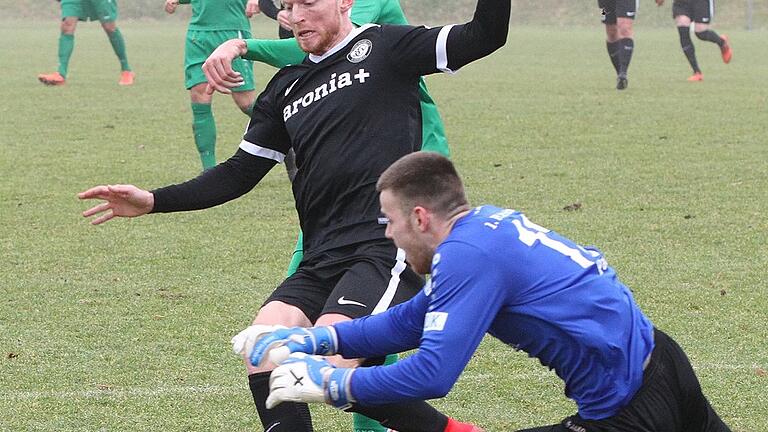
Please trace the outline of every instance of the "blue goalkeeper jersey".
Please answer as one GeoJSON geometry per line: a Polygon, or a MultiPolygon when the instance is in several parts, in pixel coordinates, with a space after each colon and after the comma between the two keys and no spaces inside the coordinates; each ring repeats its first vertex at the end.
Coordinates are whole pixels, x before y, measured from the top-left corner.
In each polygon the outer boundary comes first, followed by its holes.
{"type": "Polygon", "coordinates": [[[482,205],[457,221],[450,234],[437,249],[432,263],[431,278],[422,291],[412,299],[381,314],[337,324],[341,354],[348,358],[371,357],[418,348],[415,354],[391,366],[357,369],[351,380],[351,394],[360,404],[383,404],[412,399],[430,399],[444,396],[451,389],[486,333],[535,358],[554,371],[565,383],[565,395],[577,402],[580,415],[586,419],[602,419],[613,415],[631,399],[642,383],[644,364],[653,349],[653,325],[637,306],[629,289],[621,283],[598,249],[581,246],[530,221],[521,212],[482,205]]]}

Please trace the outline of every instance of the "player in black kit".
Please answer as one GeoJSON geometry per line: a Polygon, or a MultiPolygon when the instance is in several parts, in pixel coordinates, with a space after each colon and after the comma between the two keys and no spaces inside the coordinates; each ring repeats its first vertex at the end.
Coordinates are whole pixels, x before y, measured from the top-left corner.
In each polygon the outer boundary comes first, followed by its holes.
{"type": "MultiPolygon", "coordinates": [[[[386,219],[381,215],[375,184],[381,172],[402,156],[421,148],[421,117],[418,94],[419,76],[440,72],[451,72],[498,49],[505,43],[509,24],[510,0],[479,0],[471,22],[435,28],[367,25],[355,29],[347,14],[354,0],[284,0],[298,43],[308,55],[303,63],[278,70],[254,106],[251,121],[235,156],[185,183],[148,191],[130,185],[98,186],[79,194],[81,199],[99,198],[106,201],[84,212],[85,217],[105,212],[91,222],[97,225],[116,216],[133,217],[151,213],[185,211],[207,208],[232,200],[250,191],[291,148],[295,151],[298,171],[292,186],[304,238],[305,256],[296,273],[285,280],[264,303],[251,326],[235,338],[243,342],[236,349],[243,352],[260,332],[272,331],[274,325],[297,326],[325,325],[381,311],[413,296],[422,287],[422,280],[406,265],[404,253],[385,237],[386,219]]],[[[450,419],[423,402],[409,402],[391,406],[367,407],[354,405],[350,408],[401,432],[463,432],[477,429],[450,419]]],[[[312,430],[307,404],[286,403],[267,411],[265,404],[271,365],[259,369],[249,366],[249,384],[265,430],[299,432],[312,430]]]]}
{"type": "Polygon", "coordinates": [[[628,69],[634,49],[633,30],[633,21],[636,15],[638,0],[598,0],[602,21],[605,26],[606,34],[606,44],[608,53],[617,75],[616,89],[621,90],[627,89],[628,84],[628,69]]]}
{"type": "MultiPolygon", "coordinates": [[[[719,35],[709,28],[714,15],[714,0],[674,0],[672,6],[672,14],[678,29],[681,47],[693,71],[693,75],[687,79],[693,82],[704,80],[696,58],[695,49],[690,36],[691,23],[694,23],[694,32],[699,39],[717,44],[721,52],[723,62],[727,64],[732,60],[732,50],[727,35],[719,35]]],[[[664,0],[656,0],[658,6],[663,6],[664,0]]]]}

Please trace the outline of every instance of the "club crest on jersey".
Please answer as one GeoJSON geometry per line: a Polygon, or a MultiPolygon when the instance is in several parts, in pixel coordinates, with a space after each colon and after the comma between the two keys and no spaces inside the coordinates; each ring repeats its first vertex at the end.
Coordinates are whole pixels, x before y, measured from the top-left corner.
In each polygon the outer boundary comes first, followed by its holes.
{"type": "Polygon", "coordinates": [[[369,39],[364,39],[357,42],[353,47],[346,57],[349,62],[354,63],[358,63],[364,60],[369,56],[372,47],[372,43],[369,39]]]}

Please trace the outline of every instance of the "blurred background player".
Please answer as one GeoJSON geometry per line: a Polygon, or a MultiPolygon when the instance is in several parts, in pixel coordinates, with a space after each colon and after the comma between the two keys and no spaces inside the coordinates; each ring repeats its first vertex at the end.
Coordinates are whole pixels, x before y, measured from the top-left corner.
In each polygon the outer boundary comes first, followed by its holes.
{"type": "Polygon", "coordinates": [[[65,84],[68,73],[68,66],[74,47],[74,35],[78,21],[98,20],[107,35],[115,53],[119,59],[121,68],[120,85],[132,85],[134,81],[134,74],[131,70],[127,59],[125,41],[116,23],[118,12],[116,0],[60,0],[62,21],[60,27],[61,31],[59,39],[58,50],[59,63],[57,72],[38,75],[38,80],[44,84],[53,86],[65,84]]]}
{"type": "Polygon", "coordinates": [[[627,89],[628,84],[627,73],[634,49],[633,30],[633,23],[637,10],[637,0],[598,0],[598,5],[601,10],[601,19],[606,29],[606,43],[609,56],[617,74],[617,80],[616,89],[621,90],[627,89]]]}
{"type": "MultiPolygon", "coordinates": [[[[206,91],[207,79],[201,68],[207,57],[223,42],[233,38],[251,38],[250,23],[246,15],[246,7],[251,15],[258,12],[257,0],[166,0],[165,5],[166,13],[173,14],[179,4],[192,4],[192,15],[187,31],[185,49],[185,86],[190,91],[194,139],[204,171],[216,165],[215,149],[217,132],[212,107],[212,95],[206,91]]],[[[243,77],[241,85],[232,89],[231,97],[242,112],[249,116],[255,97],[252,64],[249,60],[239,58],[231,60],[231,68],[239,73],[243,77]]]]}
{"type": "MultiPolygon", "coordinates": [[[[691,23],[694,22],[694,32],[699,39],[717,44],[720,49],[723,62],[727,64],[731,61],[732,51],[727,35],[719,35],[709,28],[714,14],[714,0],[674,0],[672,6],[672,12],[679,34],[681,47],[693,71],[693,75],[689,77],[687,81],[703,81],[703,75],[696,60],[695,49],[690,36],[691,23]]],[[[664,0],[656,0],[657,5],[662,7],[664,0]]]]}

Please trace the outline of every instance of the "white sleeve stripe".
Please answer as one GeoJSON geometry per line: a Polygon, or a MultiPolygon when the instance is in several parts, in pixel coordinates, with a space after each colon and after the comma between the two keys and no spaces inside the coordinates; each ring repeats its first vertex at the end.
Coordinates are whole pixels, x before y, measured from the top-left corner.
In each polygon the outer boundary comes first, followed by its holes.
{"type": "Polygon", "coordinates": [[[244,140],[240,142],[239,148],[248,153],[256,156],[277,161],[279,163],[284,163],[285,154],[253,144],[244,140]]]}
{"type": "Polygon", "coordinates": [[[443,27],[442,27],[438,35],[436,43],[436,67],[437,69],[447,73],[455,73],[448,68],[447,45],[447,39],[450,31],[454,25],[448,25],[443,27]]]}

